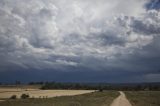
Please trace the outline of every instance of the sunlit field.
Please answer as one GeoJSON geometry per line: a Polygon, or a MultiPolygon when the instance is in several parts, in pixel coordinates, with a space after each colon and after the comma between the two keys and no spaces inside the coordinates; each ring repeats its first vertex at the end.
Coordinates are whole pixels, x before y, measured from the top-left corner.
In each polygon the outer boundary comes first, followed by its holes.
{"type": "Polygon", "coordinates": [[[12,95],[16,95],[18,99],[19,98],[21,98],[19,97],[23,94],[27,94],[31,97],[29,98],[47,98],[61,96],[66,96],[77,95],[81,94],[94,92],[94,90],[45,90],[35,89],[27,88],[29,89],[19,88],[0,88],[0,99],[2,100],[10,98],[12,95]]]}
{"type": "MultiPolygon", "coordinates": [[[[96,91],[96,92],[79,95],[73,96],[65,96],[50,98],[38,98],[32,99],[34,98],[25,99],[21,99],[11,100],[9,99],[5,101],[1,102],[0,101],[0,106],[110,106],[111,102],[112,104],[113,99],[115,99],[119,94],[118,92],[114,91],[106,91],[100,92],[96,91]]],[[[72,90],[68,92],[66,91],[64,92],[67,92],[68,94],[75,91],[73,90],[72,92],[72,90]]],[[[78,90],[78,93],[82,93],[81,89],[79,92],[78,90]]]]}

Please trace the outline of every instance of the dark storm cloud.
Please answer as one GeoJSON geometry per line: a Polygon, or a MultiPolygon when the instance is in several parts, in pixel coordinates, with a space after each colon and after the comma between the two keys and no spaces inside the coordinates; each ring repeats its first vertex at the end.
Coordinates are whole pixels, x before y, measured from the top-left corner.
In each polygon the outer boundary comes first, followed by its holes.
{"type": "MultiPolygon", "coordinates": [[[[159,72],[160,68],[158,63],[160,63],[160,42],[159,44],[160,36],[160,12],[156,9],[147,10],[144,6],[151,2],[148,0],[129,0],[125,3],[124,0],[94,0],[96,1],[87,0],[83,2],[80,0],[75,1],[71,0],[67,2],[64,0],[45,0],[47,1],[39,0],[28,0],[30,1],[22,0],[0,0],[0,51],[0,65],[1,79],[5,80],[7,78],[12,74],[14,76],[10,79],[15,79],[17,74],[12,73],[18,73],[22,75],[23,72],[26,73],[26,77],[37,73],[37,79],[44,74],[52,79],[52,75],[54,80],[71,80],[72,78],[78,81],[82,80],[82,75],[84,80],[97,81],[111,81],[114,76],[115,76],[122,81],[126,80],[120,76],[125,75],[129,76],[125,79],[130,79],[130,81],[136,78],[142,81],[159,81],[158,75],[160,76],[159,72]],[[63,79],[63,74],[69,76],[63,79]]],[[[153,5],[157,5],[157,0],[153,5]]]]}
{"type": "Polygon", "coordinates": [[[147,9],[160,9],[160,0],[151,0],[150,2],[146,4],[147,9]]]}

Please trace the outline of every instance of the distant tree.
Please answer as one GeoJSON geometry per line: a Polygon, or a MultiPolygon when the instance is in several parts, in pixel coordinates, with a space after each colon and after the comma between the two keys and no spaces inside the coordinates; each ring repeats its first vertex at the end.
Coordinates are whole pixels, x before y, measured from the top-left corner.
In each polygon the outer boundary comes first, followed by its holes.
{"type": "Polygon", "coordinates": [[[103,92],[104,86],[103,85],[99,85],[98,91],[101,92],[103,92]]]}
{"type": "Polygon", "coordinates": [[[97,91],[102,92],[103,92],[103,89],[101,88],[97,91]]]}
{"type": "Polygon", "coordinates": [[[28,85],[34,85],[34,82],[29,82],[28,85]]]}
{"type": "Polygon", "coordinates": [[[152,87],[154,88],[151,90],[160,90],[160,86],[156,85],[152,87]]]}
{"type": "Polygon", "coordinates": [[[25,99],[29,98],[29,95],[27,94],[22,94],[21,97],[21,99],[25,99]]]}
{"type": "Polygon", "coordinates": [[[19,81],[15,81],[16,86],[17,85],[20,85],[22,83],[19,81]]]}
{"type": "Polygon", "coordinates": [[[144,90],[142,85],[138,85],[135,87],[135,90],[138,90],[136,91],[140,90],[144,90]]]}
{"type": "Polygon", "coordinates": [[[9,98],[12,99],[16,99],[18,97],[15,95],[13,95],[9,98]]]}
{"type": "Polygon", "coordinates": [[[27,84],[32,85],[43,85],[45,83],[42,81],[40,82],[30,82],[27,84]]]}
{"type": "Polygon", "coordinates": [[[41,85],[43,85],[45,83],[42,81],[38,83],[41,85]]]}

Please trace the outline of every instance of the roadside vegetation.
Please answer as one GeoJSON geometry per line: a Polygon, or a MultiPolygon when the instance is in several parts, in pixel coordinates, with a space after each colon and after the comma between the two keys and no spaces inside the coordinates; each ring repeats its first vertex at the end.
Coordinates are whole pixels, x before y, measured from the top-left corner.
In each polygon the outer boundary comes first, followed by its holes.
{"type": "Polygon", "coordinates": [[[118,92],[114,91],[98,91],[96,92],[85,94],[74,96],[66,96],[50,98],[45,98],[35,99],[31,98],[25,99],[17,99],[13,100],[9,99],[6,101],[0,102],[0,106],[108,106],[112,103],[113,99],[115,99],[119,94],[118,92]]]}
{"type": "Polygon", "coordinates": [[[160,91],[126,91],[125,93],[130,102],[131,102],[132,106],[160,106],[160,91]]]}

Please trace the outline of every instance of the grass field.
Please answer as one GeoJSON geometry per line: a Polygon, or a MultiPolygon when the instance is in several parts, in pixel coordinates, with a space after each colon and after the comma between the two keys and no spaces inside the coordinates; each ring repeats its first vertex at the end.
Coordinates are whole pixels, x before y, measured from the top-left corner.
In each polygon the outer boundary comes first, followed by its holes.
{"type": "Polygon", "coordinates": [[[114,99],[119,95],[119,93],[114,91],[106,91],[102,92],[96,92],[85,94],[74,96],[66,96],[58,97],[43,99],[26,99],[8,100],[1,102],[0,101],[0,106],[109,106],[113,100],[114,99]]]}
{"type": "Polygon", "coordinates": [[[127,97],[130,101],[132,105],[133,106],[160,106],[160,91],[126,91],[125,93],[127,97]]]}
{"type": "Polygon", "coordinates": [[[27,88],[18,88],[20,87],[14,88],[15,87],[11,88],[6,88],[8,87],[4,88],[5,87],[1,88],[0,89],[0,100],[8,99],[9,98],[13,95],[16,95],[18,99],[19,98],[21,98],[19,97],[23,94],[27,94],[32,98],[45,98],[43,97],[47,98],[61,96],[70,96],[82,94],[94,92],[94,90],[44,90],[29,88],[25,89],[27,88]]]}

